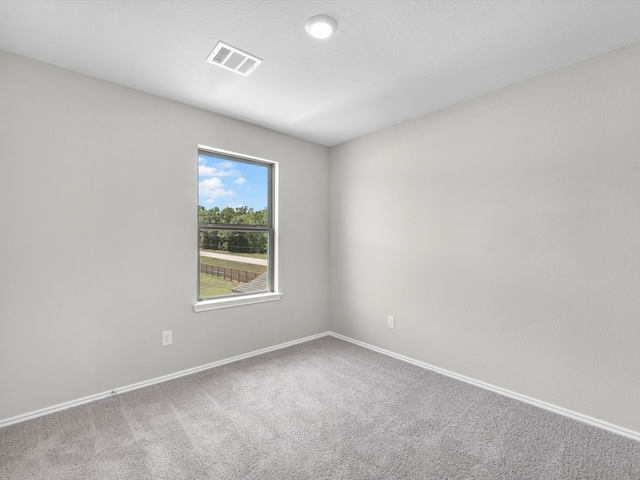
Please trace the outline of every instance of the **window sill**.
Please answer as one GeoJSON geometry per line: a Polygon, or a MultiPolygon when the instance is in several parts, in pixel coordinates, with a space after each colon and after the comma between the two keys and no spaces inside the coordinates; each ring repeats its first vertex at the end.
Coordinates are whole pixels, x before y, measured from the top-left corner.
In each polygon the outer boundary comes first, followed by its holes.
{"type": "Polygon", "coordinates": [[[283,293],[268,292],[259,294],[242,296],[237,297],[216,299],[210,300],[200,301],[194,304],[193,308],[196,313],[206,311],[233,307],[268,302],[281,300],[283,293]]]}

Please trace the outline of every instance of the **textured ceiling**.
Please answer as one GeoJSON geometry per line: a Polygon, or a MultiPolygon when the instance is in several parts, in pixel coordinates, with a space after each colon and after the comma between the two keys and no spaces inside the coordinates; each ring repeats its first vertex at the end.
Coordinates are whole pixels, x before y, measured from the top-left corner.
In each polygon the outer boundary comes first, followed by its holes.
{"type": "Polygon", "coordinates": [[[585,59],[640,41],[640,1],[449,1],[239,1],[4,1],[0,1],[0,49],[277,130],[325,145],[333,145],[585,59]],[[219,39],[265,60],[246,78],[204,62],[219,39]],[[337,34],[326,41],[313,40],[305,34],[304,21],[315,14],[331,14],[339,23],[337,34]]]}

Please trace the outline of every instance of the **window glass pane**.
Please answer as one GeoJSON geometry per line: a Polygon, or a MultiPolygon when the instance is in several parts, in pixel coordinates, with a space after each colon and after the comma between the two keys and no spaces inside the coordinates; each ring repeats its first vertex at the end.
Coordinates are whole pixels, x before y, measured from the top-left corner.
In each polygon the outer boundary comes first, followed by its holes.
{"type": "Polygon", "coordinates": [[[198,158],[199,175],[198,188],[199,257],[199,300],[228,296],[273,291],[273,230],[271,204],[273,173],[273,164],[200,150],[198,158]]]}
{"type": "Polygon", "coordinates": [[[200,231],[200,299],[229,295],[270,291],[268,258],[269,246],[269,232],[250,232],[227,230],[214,230],[206,229],[200,231]]]}
{"type": "Polygon", "coordinates": [[[267,226],[269,222],[268,212],[269,204],[269,166],[232,160],[213,154],[199,152],[199,222],[208,224],[253,225],[267,226]]]}

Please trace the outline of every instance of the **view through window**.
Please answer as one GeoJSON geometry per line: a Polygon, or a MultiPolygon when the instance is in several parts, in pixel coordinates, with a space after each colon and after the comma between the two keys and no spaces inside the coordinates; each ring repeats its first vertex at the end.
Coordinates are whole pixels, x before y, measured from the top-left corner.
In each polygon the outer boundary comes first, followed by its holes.
{"type": "Polygon", "coordinates": [[[199,225],[199,301],[219,297],[273,291],[273,214],[272,210],[273,164],[201,150],[198,155],[199,183],[198,221],[199,225]]]}

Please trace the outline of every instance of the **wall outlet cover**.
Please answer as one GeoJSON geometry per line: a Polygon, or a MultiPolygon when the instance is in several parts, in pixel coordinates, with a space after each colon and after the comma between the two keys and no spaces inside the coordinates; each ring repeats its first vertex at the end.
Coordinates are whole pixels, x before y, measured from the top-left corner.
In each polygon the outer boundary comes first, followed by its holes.
{"type": "Polygon", "coordinates": [[[168,346],[172,344],[172,332],[171,330],[169,331],[163,331],[162,334],[162,346],[168,346]]]}

